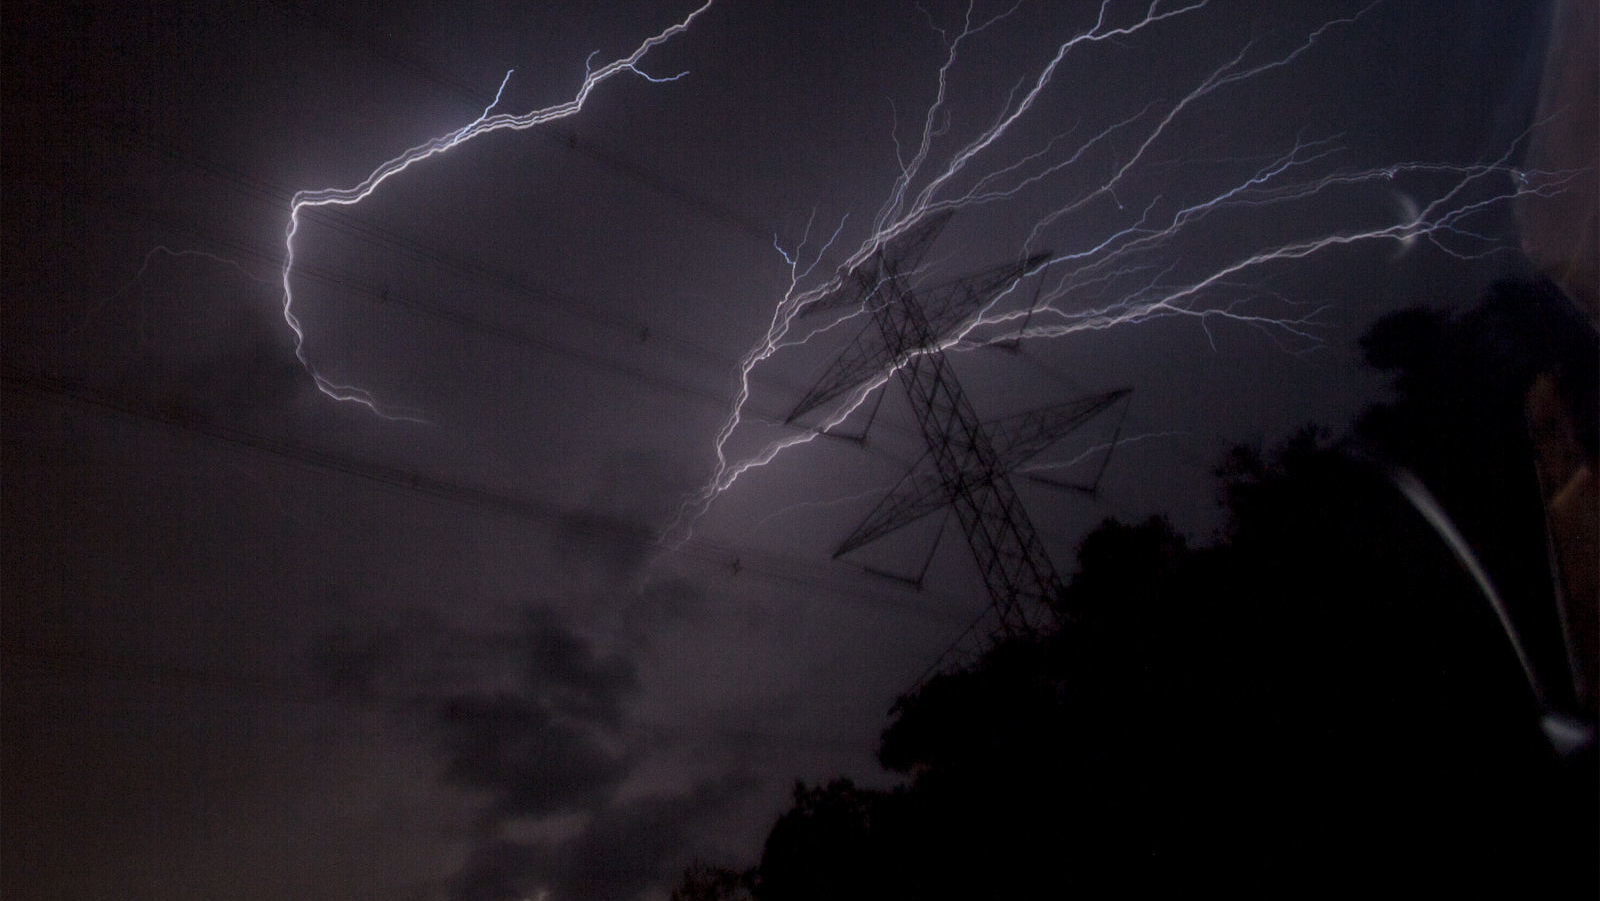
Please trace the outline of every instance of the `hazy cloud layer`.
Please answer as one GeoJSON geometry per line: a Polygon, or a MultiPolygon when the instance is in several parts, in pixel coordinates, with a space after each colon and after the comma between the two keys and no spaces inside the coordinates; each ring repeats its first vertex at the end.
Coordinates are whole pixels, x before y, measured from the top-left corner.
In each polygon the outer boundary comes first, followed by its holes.
{"type": "MultiPolygon", "coordinates": [[[[530,606],[515,627],[502,632],[468,631],[423,614],[364,629],[342,629],[320,642],[310,653],[310,665],[327,691],[393,707],[397,715],[421,713],[435,744],[441,782],[482,800],[463,866],[449,884],[452,899],[497,899],[550,893],[550,898],[631,898],[646,888],[667,886],[698,849],[698,838],[713,815],[744,798],[754,787],[751,781],[731,776],[702,782],[681,790],[641,787],[637,778],[650,751],[649,728],[638,721],[633,708],[643,689],[636,660],[575,631],[554,611],[530,606]]],[[[634,602],[642,606],[660,594],[665,616],[682,616],[694,600],[671,586],[634,602]]]]}
{"type": "Polygon", "coordinates": [[[540,842],[488,841],[478,846],[452,886],[451,897],[457,901],[495,901],[516,897],[583,898],[592,901],[618,901],[633,898],[646,889],[668,887],[696,852],[695,831],[737,800],[749,786],[736,780],[702,783],[685,792],[642,797],[614,803],[596,811],[585,827],[566,840],[540,842]]]}

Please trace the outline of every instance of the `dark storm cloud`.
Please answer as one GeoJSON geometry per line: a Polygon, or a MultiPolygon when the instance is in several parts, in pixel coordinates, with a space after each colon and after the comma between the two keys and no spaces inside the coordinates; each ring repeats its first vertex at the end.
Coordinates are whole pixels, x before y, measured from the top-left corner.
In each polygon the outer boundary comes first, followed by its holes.
{"type": "Polygon", "coordinates": [[[576,480],[587,492],[579,508],[566,512],[555,526],[551,549],[569,583],[600,590],[616,590],[633,585],[651,556],[660,552],[656,539],[682,497],[682,491],[695,480],[681,462],[635,449],[619,449],[597,460],[582,463],[582,475],[576,480]]]}
{"type": "Polygon", "coordinates": [[[493,673],[512,667],[519,667],[528,638],[518,627],[473,631],[452,623],[434,610],[413,607],[401,609],[356,625],[342,624],[313,643],[304,656],[310,676],[326,693],[351,699],[394,705],[399,708],[432,707],[442,699],[494,683],[493,673]]]}
{"type": "Polygon", "coordinates": [[[346,626],[319,641],[308,653],[309,668],[315,680],[331,694],[368,699],[372,694],[380,674],[380,668],[385,662],[385,655],[376,635],[360,635],[346,626]]]}
{"type": "Polygon", "coordinates": [[[564,628],[547,611],[531,611],[527,630],[527,688],[540,704],[562,715],[611,727],[620,726],[624,713],[624,704],[639,688],[639,679],[633,663],[620,655],[599,653],[589,641],[564,628]]]}
{"type": "Polygon", "coordinates": [[[451,897],[457,901],[500,901],[547,892],[552,901],[581,898],[590,901],[617,901],[634,898],[647,889],[667,887],[696,851],[694,832],[727,808],[750,787],[734,779],[703,782],[686,792],[649,796],[613,804],[597,812],[587,825],[569,839],[540,842],[489,841],[478,847],[453,883],[451,897]]]}
{"type": "Polygon", "coordinates": [[[535,699],[499,692],[457,696],[440,705],[437,724],[443,735],[447,781],[466,788],[484,790],[492,795],[489,817],[542,816],[586,808],[600,802],[618,786],[631,768],[627,755],[607,747],[588,724],[565,719],[535,699]]]}
{"type": "Polygon", "coordinates": [[[219,418],[254,409],[283,409],[309,394],[302,371],[284,353],[285,349],[275,333],[241,328],[230,340],[232,347],[179,363],[170,369],[166,381],[148,385],[157,400],[182,403],[211,418],[219,418]]]}
{"type": "Polygon", "coordinates": [[[557,720],[615,728],[625,721],[626,707],[640,686],[635,663],[621,654],[602,651],[591,640],[573,631],[551,610],[530,606],[521,611],[519,624],[500,630],[471,630],[452,625],[428,610],[404,611],[386,622],[341,627],[314,644],[307,653],[307,663],[314,677],[329,691],[408,705],[441,705],[441,719],[466,725],[484,717],[511,722],[557,720]],[[508,680],[501,675],[509,671],[516,675],[508,680]]]}
{"type": "MultiPolygon", "coordinates": [[[[548,609],[529,607],[516,628],[478,633],[450,625],[424,610],[398,616],[390,623],[334,631],[309,651],[308,663],[326,690],[405,711],[421,711],[435,736],[441,784],[484,796],[465,864],[450,882],[452,899],[524,898],[548,889],[552,898],[621,899],[667,885],[700,848],[697,843],[718,814],[758,787],[748,779],[732,776],[702,781],[689,789],[618,799],[643,760],[641,738],[651,730],[636,721],[631,706],[642,690],[639,669],[631,656],[604,650],[548,609]],[[517,837],[521,823],[558,823],[553,834],[531,840],[517,837]]],[[[693,620],[704,600],[687,582],[668,580],[645,591],[621,611],[624,623],[643,616],[635,630],[641,643],[662,620],[693,620]]]]}
{"type": "Polygon", "coordinates": [[[641,591],[630,597],[622,608],[618,630],[620,635],[633,646],[642,650],[650,647],[670,630],[698,620],[705,615],[707,600],[704,590],[688,580],[677,578],[665,578],[648,582],[641,591]]]}
{"type": "Polygon", "coordinates": [[[205,420],[226,419],[247,411],[285,409],[311,392],[274,305],[260,302],[269,292],[268,283],[202,254],[169,252],[164,246],[151,251],[137,273],[116,292],[94,304],[77,327],[80,337],[101,347],[100,363],[111,368],[106,377],[123,399],[169,411],[180,410],[205,420]]]}
{"type": "Polygon", "coordinates": [[[502,632],[471,632],[449,626],[424,613],[362,630],[343,628],[326,637],[310,650],[309,665],[328,691],[424,711],[437,735],[445,783],[488,795],[484,827],[491,830],[504,819],[591,810],[607,802],[638,760],[628,742],[630,703],[640,691],[637,665],[623,654],[606,652],[568,626],[550,610],[530,606],[516,628],[502,632]]]}
{"type": "Polygon", "coordinates": [[[555,534],[553,549],[558,558],[566,562],[567,572],[592,574],[601,582],[621,583],[630,579],[644,563],[653,545],[654,533],[647,525],[621,516],[588,510],[575,510],[564,515],[555,534]]]}

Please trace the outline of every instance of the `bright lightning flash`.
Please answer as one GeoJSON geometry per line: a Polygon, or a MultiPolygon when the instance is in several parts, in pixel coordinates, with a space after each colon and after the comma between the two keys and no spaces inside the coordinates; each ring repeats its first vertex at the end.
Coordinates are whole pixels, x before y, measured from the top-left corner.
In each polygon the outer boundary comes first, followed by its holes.
{"type": "Polygon", "coordinates": [[[311,362],[305,347],[306,334],[293,309],[292,281],[296,239],[302,210],[327,206],[354,206],[371,195],[382,183],[419,162],[448,151],[479,136],[501,130],[524,130],[575,115],[583,108],[591,92],[604,81],[627,71],[655,83],[673,81],[687,73],[666,77],[651,76],[638,67],[649,51],[680,33],[713,4],[708,0],[680,21],[644,41],[631,53],[595,69],[587,63],[584,81],[570,100],[518,115],[506,113],[492,114],[513,71],[507,72],[494,99],[476,119],[452,131],[419,144],[378,165],[366,178],[354,187],[299,191],[292,196],[281,276],[283,317],[294,335],[296,357],[323,394],[335,400],[361,404],[383,418],[421,421],[385,408],[370,392],[353,385],[339,384],[324,376],[311,362]]]}
{"type": "Polygon", "coordinates": [[[1062,133],[1037,150],[1002,160],[1003,140],[1025,122],[1066,58],[1203,11],[1209,0],[1165,8],[1158,0],[1130,21],[1118,24],[1106,0],[1092,26],[1059,44],[1049,62],[1005,97],[987,127],[953,151],[937,149],[950,127],[947,90],[958,61],[985,31],[1016,11],[1016,6],[978,23],[970,6],[955,37],[940,30],[947,51],[937,72],[937,90],[922,119],[920,139],[908,158],[896,138],[900,170],[862,242],[824,279],[811,278],[817,263],[839,237],[844,224],[802,265],[807,238],[793,254],[780,250],[789,267],[789,288],[776,302],[766,333],[742,358],[734,401],[713,442],[714,466],[704,485],[685,499],[662,541],[671,547],[689,539],[695,523],[742,475],[842,424],[916,355],[1032,338],[1057,338],[1177,316],[1193,317],[1202,327],[1224,320],[1258,327],[1289,343],[1315,343],[1317,310],[1289,316],[1263,314],[1237,295],[1239,287],[1277,263],[1301,260],[1353,245],[1390,243],[1404,249],[1422,242],[1461,258],[1497,251],[1497,240],[1474,230],[1474,219],[1521,196],[1561,192],[1573,173],[1517,171],[1509,163],[1514,146],[1493,162],[1462,165],[1415,161],[1356,171],[1331,168],[1339,149],[1331,140],[1300,139],[1275,158],[1258,157],[1251,171],[1200,201],[1163,205],[1159,196],[1139,210],[1126,209],[1118,193],[1136,171],[1153,170],[1152,151],[1182,120],[1202,114],[1207,97],[1292,64],[1332,32],[1351,28],[1378,3],[1312,29],[1294,46],[1264,60],[1252,41],[1174,101],[1154,101],[1071,147],[1062,133]],[[895,298],[870,291],[856,308],[837,311],[834,302],[891,242],[943,211],[999,204],[1057,188],[1066,173],[1084,171],[1092,151],[1106,152],[1113,142],[1123,150],[1107,174],[1036,219],[1018,255],[1025,260],[1049,239],[1070,245],[1016,280],[937,338],[937,343],[890,362],[827,409],[816,426],[771,442],[744,459],[730,459],[728,445],[742,424],[753,371],[783,349],[804,343],[895,298]],[[1199,272],[1183,270],[1160,254],[1216,213],[1287,209],[1316,197],[1365,189],[1393,192],[1398,181],[1418,201],[1384,224],[1340,230],[1245,251],[1199,272]],[[814,308],[832,310],[833,319],[798,335],[797,318],[814,308]],[[1113,222],[1091,238],[1098,222],[1113,222]]]}

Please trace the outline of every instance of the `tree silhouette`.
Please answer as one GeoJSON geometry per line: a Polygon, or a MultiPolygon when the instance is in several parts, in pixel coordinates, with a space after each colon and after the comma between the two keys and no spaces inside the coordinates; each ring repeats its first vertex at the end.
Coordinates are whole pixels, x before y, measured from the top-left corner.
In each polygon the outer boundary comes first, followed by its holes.
{"type": "Polygon", "coordinates": [[[1310,427],[1269,453],[1236,448],[1218,469],[1227,524],[1215,544],[1194,548],[1162,518],[1131,525],[1108,521],[1086,538],[1061,603],[1079,618],[1057,632],[999,642],[971,666],[935,677],[897,701],[880,745],[880,763],[907,780],[895,791],[865,791],[844,780],[795,791],[793,808],[777,820],[748,887],[756,899],[1096,896],[1218,889],[1246,895],[1299,896],[1309,892],[1394,890],[1592,897],[1596,894],[1596,794],[1593,755],[1563,760],[1540,730],[1540,708],[1493,610],[1444,542],[1373,460],[1398,461],[1428,481],[1526,613],[1550,597],[1537,484],[1513,477],[1532,454],[1518,416],[1528,383],[1539,372],[1557,371],[1574,410],[1585,409],[1582,346],[1545,358],[1527,352],[1529,323],[1504,323],[1538,288],[1502,284],[1480,307],[1457,317],[1416,310],[1383,319],[1363,340],[1371,363],[1395,374],[1396,396],[1362,416],[1356,442],[1335,443],[1310,427]]]}
{"type": "Polygon", "coordinates": [[[755,878],[754,871],[739,872],[711,865],[703,861],[697,861],[686,868],[678,885],[671,894],[671,901],[751,901],[750,886],[755,878]]]}

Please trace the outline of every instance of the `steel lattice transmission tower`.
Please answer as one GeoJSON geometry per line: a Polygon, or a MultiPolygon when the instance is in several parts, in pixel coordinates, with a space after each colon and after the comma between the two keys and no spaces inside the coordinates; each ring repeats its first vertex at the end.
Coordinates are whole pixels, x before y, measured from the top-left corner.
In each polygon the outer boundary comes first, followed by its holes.
{"type": "Polygon", "coordinates": [[[1051,616],[1062,584],[1010,478],[1016,468],[1127,395],[1127,389],[1086,397],[990,423],[979,419],[939,343],[947,331],[1048,260],[1045,254],[971,274],[917,294],[907,281],[949,219],[948,212],[923,223],[850,273],[845,290],[817,309],[861,305],[873,320],[787,417],[790,423],[854,390],[892,364],[908,396],[928,451],[843,541],[833,556],[844,555],[933,513],[953,508],[981,571],[1003,633],[1032,632],[1043,618],[1051,616]]]}

